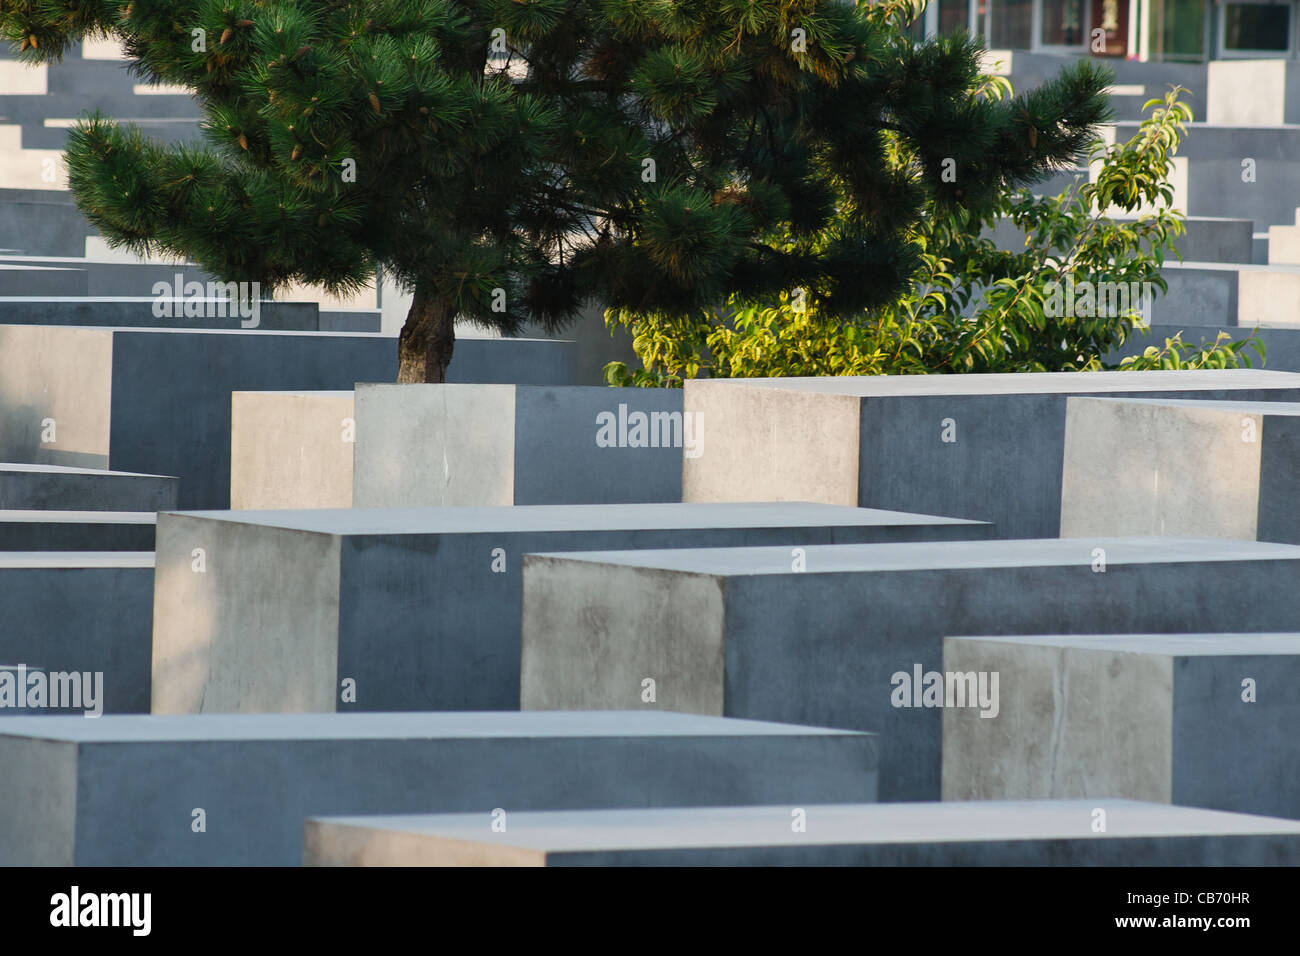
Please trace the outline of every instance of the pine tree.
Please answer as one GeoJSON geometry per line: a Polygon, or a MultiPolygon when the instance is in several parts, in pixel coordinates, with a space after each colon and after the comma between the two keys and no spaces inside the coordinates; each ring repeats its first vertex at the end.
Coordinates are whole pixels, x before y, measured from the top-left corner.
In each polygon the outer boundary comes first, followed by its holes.
{"type": "Polygon", "coordinates": [[[319,283],[334,292],[359,288],[380,266],[414,294],[401,336],[399,381],[444,381],[458,318],[511,335],[529,321],[556,331],[592,299],[627,313],[685,315],[741,292],[752,297],[803,289],[823,315],[848,316],[901,295],[920,259],[907,234],[929,203],[976,208],[1077,158],[1106,114],[1105,75],[1085,62],[1025,96],[999,103],[969,96],[979,76],[979,44],[961,35],[917,44],[902,33],[907,0],[870,5],[830,0],[0,0],[0,31],[28,61],[53,61],[84,36],[117,37],[142,78],[192,87],[203,113],[204,143],[164,147],[101,116],[86,118],[70,134],[66,159],[77,206],[110,241],[137,252],[182,255],[230,281],[319,283]]]}

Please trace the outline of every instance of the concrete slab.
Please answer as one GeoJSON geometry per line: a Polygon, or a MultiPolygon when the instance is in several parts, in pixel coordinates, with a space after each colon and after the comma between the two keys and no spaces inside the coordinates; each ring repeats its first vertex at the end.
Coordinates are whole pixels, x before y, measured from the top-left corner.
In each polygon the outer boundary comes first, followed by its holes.
{"type": "Polygon", "coordinates": [[[266,331],[321,331],[319,313],[316,303],[261,301],[243,311],[236,303],[213,297],[193,298],[130,296],[95,297],[68,296],[66,292],[61,296],[0,296],[0,325],[26,324],[39,325],[208,329],[260,329],[266,331]]]}
{"type": "Polygon", "coordinates": [[[1230,537],[1300,544],[1300,516],[1295,507],[1300,470],[1300,404],[1174,400],[1071,398],[1068,402],[1061,513],[1061,536],[1126,534],[1230,537]]]}
{"type": "Polygon", "coordinates": [[[990,637],[948,638],[944,644],[944,671],[951,673],[1000,673],[1000,710],[993,720],[960,708],[945,708],[943,720],[943,796],[946,801],[1115,796],[1300,819],[1300,695],[1300,633],[990,637]]]}
{"type": "Polygon", "coordinates": [[[271,510],[290,508],[348,508],[353,504],[353,451],[356,435],[353,391],[276,392],[233,392],[232,396],[230,508],[234,509],[271,510]]]}
{"type": "Polygon", "coordinates": [[[1039,801],[698,808],[682,809],[525,812],[509,815],[505,832],[494,832],[488,813],[406,816],[313,818],[306,825],[304,863],[315,866],[761,866],[784,865],[867,866],[1145,866],[1293,865],[1300,860],[1300,824],[1286,820],[1109,799],[1098,801],[1039,801]],[[803,810],[806,830],[796,833],[791,824],[797,811],[803,810]],[[1098,809],[1104,811],[1105,831],[1093,832],[1098,809]]]}
{"type": "Polygon", "coordinates": [[[262,865],[291,866],[302,862],[304,820],[314,815],[561,809],[873,801],[876,781],[874,736],[809,728],[654,713],[539,714],[478,713],[156,717],[11,717],[0,724],[0,861],[9,865],[262,865]]]}
{"type": "Polygon", "coordinates": [[[0,630],[0,660],[12,665],[29,664],[57,672],[97,675],[102,688],[100,703],[104,713],[148,713],[150,689],[150,641],[153,580],[153,554],[137,552],[0,552],[0,619],[6,623],[0,630]]]}
{"type": "Polygon", "coordinates": [[[61,511],[26,511],[0,510],[0,551],[153,551],[156,513],[152,512],[61,511]]]}
{"type": "Polygon", "coordinates": [[[762,500],[806,500],[992,520],[1003,537],[1049,537],[1059,534],[1061,478],[1067,396],[1076,395],[1298,401],[1300,379],[1291,374],[1248,369],[1120,372],[707,380],[690,380],[684,387],[684,412],[702,416],[709,426],[707,454],[683,462],[683,499],[689,501],[762,500]]]}
{"type": "Polygon", "coordinates": [[[842,542],[948,540],[988,537],[990,526],[957,520],[801,503],[696,505],[674,504],[397,509],[208,512],[159,515],[154,632],[154,713],[516,709],[519,705],[521,562],[526,552],[607,548],[723,547],[762,544],[795,546],[842,542]]]}
{"type": "MultiPolygon", "coordinates": [[[[396,378],[397,341],[376,335],[311,332],[85,328],[0,325],[0,379],[7,385],[0,397],[0,459],[135,471],[180,477],[179,507],[225,507],[229,504],[231,392],[258,389],[351,389],[356,381],[396,378]]],[[[460,341],[449,375],[492,380],[518,374],[526,381],[567,379],[571,370],[572,342],[486,339],[460,341]]]]}
{"type": "Polygon", "coordinates": [[[0,510],[115,511],[153,512],[176,508],[179,482],[173,477],[44,464],[0,463],[0,510]]]}
{"type": "MultiPolygon", "coordinates": [[[[940,667],[943,636],[954,634],[1185,632],[1215,628],[1245,631],[1287,630],[1300,618],[1300,547],[1216,539],[1095,538],[983,541],[790,548],[746,548],[528,555],[524,561],[521,698],[524,710],[640,707],[876,730],[881,736],[881,798],[889,801],[937,799],[939,795],[942,700],[923,694],[924,674],[940,667]],[[656,691],[653,703],[641,699],[647,685],[656,691]]],[[[995,713],[996,689],[987,681],[953,703],[995,713]]]]}
{"type": "Polygon", "coordinates": [[[682,458],[703,453],[705,436],[697,418],[682,416],[682,390],[596,387],[533,387],[502,385],[359,385],[356,390],[357,438],[354,453],[353,506],[362,507],[581,504],[681,501],[682,458]]]}

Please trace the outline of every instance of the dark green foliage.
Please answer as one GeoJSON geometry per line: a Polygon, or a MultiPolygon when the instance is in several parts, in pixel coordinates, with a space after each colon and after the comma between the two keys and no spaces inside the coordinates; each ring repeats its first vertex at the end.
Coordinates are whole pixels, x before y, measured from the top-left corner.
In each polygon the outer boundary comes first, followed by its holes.
{"type": "Polygon", "coordinates": [[[225,278],[274,285],[300,279],[344,291],[365,282],[378,264],[417,294],[403,345],[403,376],[440,380],[451,339],[428,337],[457,316],[510,334],[529,321],[557,329],[589,299],[629,312],[683,316],[727,299],[808,288],[821,314],[847,317],[902,294],[921,261],[908,236],[927,207],[981,207],[1075,158],[1105,114],[1105,76],[1085,63],[1027,96],[1000,102],[970,96],[979,74],[976,43],[956,37],[915,45],[900,31],[907,5],[898,0],[873,6],[817,0],[0,0],[0,31],[29,60],[52,61],[83,35],[111,35],[124,41],[142,77],[194,88],[204,116],[205,145],[163,149],[101,117],[84,121],[69,138],[68,160],[73,191],[82,211],[113,243],[188,257],[225,278]]]}

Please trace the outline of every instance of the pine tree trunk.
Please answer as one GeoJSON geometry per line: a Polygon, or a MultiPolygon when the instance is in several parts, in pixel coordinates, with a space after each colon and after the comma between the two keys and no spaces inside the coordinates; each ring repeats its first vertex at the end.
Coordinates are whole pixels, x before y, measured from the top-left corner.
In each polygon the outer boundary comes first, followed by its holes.
{"type": "Polygon", "coordinates": [[[417,291],[399,338],[399,383],[443,383],[446,379],[446,371],[452,358],[455,342],[454,313],[449,304],[435,294],[417,291]]]}

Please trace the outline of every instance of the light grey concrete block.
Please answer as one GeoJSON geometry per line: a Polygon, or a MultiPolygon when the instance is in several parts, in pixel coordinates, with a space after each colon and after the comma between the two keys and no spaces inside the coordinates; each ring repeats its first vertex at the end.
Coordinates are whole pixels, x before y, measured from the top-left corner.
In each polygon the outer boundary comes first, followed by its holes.
{"type": "MultiPolygon", "coordinates": [[[[6,383],[0,398],[0,459],[143,472],[180,477],[179,507],[226,507],[230,501],[231,392],[261,389],[314,390],[351,389],[356,381],[395,379],[397,368],[397,342],[377,335],[246,330],[112,329],[0,325],[0,379],[6,383]]],[[[523,381],[567,381],[572,369],[572,342],[472,338],[458,343],[449,376],[493,380],[518,374],[523,381]]]]}
{"type": "Polygon", "coordinates": [[[0,567],[0,660],[11,665],[28,664],[55,672],[102,675],[102,710],[106,713],[148,713],[150,689],[150,643],[153,579],[153,554],[135,552],[38,552],[1,552],[0,567]]]}
{"type": "Polygon", "coordinates": [[[179,481],[174,477],[38,464],[0,463],[0,510],[111,511],[153,512],[176,508],[179,481]]]}
{"type": "Polygon", "coordinates": [[[155,512],[66,511],[26,511],[0,510],[0,552],[11,551],[152,551],[154,547],[155,512]]]}
{"type": "Polygon", "coordinates": [[[1294,64],[1282,59],[1215,60],[1208,65],[1207,103],[1205,117],[1208,123],[1251,127],[1280,125],[1300,122],[1300,75],[1294,64]]]}
{"type": "Polygon", "coordinates": [[[678,809],[526,812],[510,816],[506,832],[493,832],[489,813],[407,816],[314,818],[306,823],[304,863],[315,866],[760,866],[789,865],[856,866],[1144,866],[1290,865],[1300,862],[1300,824],[1288,820],[1108,799],[1097,801],[1010,801],[1000,802],[684,808],[678,809]],[[794,832],[792,813],[803,810],[806,831],[794,832]],[[1098,809],[1105,812],[1105,832],[1093,832],[1098,809]]]}
{"type": "Polygon", "coordinates": [[[230,504],[232,509],[272,510],[290,508],[348,508],[353,504],[353,452],[356,431],[353,391],[277,392],[233,392],[232,396],[230,504]]]}
{"type": "Polygon", "coordinates": [[[360,385],[356,389],[353,506],[360,507],[579,504],[681,501],[682,456],[698,456],[704,452],[706,437],[698,417],[682,415],[682,390],[596,387],[533,387],[502,385],[360,385]]]}
{"type": "Polygon", "coordinates": [[[946,673],[999,673],[1000,710],[991,720],[963,708],[945,708],[943,719],[943,798],[953,800],[1122,797],[1300,819],[1300,694],[1300,633],[990,637],[948,638],[943,646],[946,673]]]}
{"type": "Polygon", "coordinates": [[[1078,395],[1298,401],[1300,379],[1290,374],[1247,369],[1221,370],[707,380],[690,380],[685,384],[684,411],[704,418],[708,438],[704,455],[683,462],[683,499],[688,501],[805,500],[993,520],[1002,537],[1046,537],[1058,535],[1066,397],[1078,395]]]}
{"type": "MultiPolygon", "coordinates": [[[[745,548],[531,555],[525,558],[520,702],[525,710],[643,707],[864,729],[881,733],[881,798],[893,801],[940,798],[941,705],[924,695],[925,674],[940,668],[943,636],[954,634],[1184,632],[1214,628],[1246,631],[1285,630],[1300,619],[1300,547],[1216,539],[1091,538],[810,547],[793,556],[790,548],[745,548]],[[645,680],[654,680],[655,703],[640,699],[645,680]]],[[[987,683],[954,695],[954,704],[994,711],[993,687],[987,683]]]]}
{"type": "Polygon", "coordinates": [[[262,865],[291,866],[302,862],[304,821],[313,815],[624,808],[743,804],[858,802],[875,800],[875,737],[810,728],[655,713],[536,714],[479,713],[475,714],[395,714],[72,718],[12,717],[0,724],[0,862],[10,865],[262,865]],[[201,808],[207,832],[192,829],[201,808]]]}
{"type": "Polygon", "coordinates": [[[842,542],[944,540],[987,537],[989,525],[947,519],[808,504],[689,505],[669,504],[257,512],[209,512],[159,515],[154,637],[154,709],[155,713],[515,709],[519,706],[521,563],[526,552],[607,548],[723,547],[762,544],[798,546],[842,542]]]}
{"type": "Polygon", "coordinates": [[[1300,517],[1295,504],[1300,485],[1300,404],[1171,400],[1072,398],[1068,401],[1061,513],[1061,535],[1066,537],[1119,534],[1213,536],[1300,544],[1300,517]]]}

